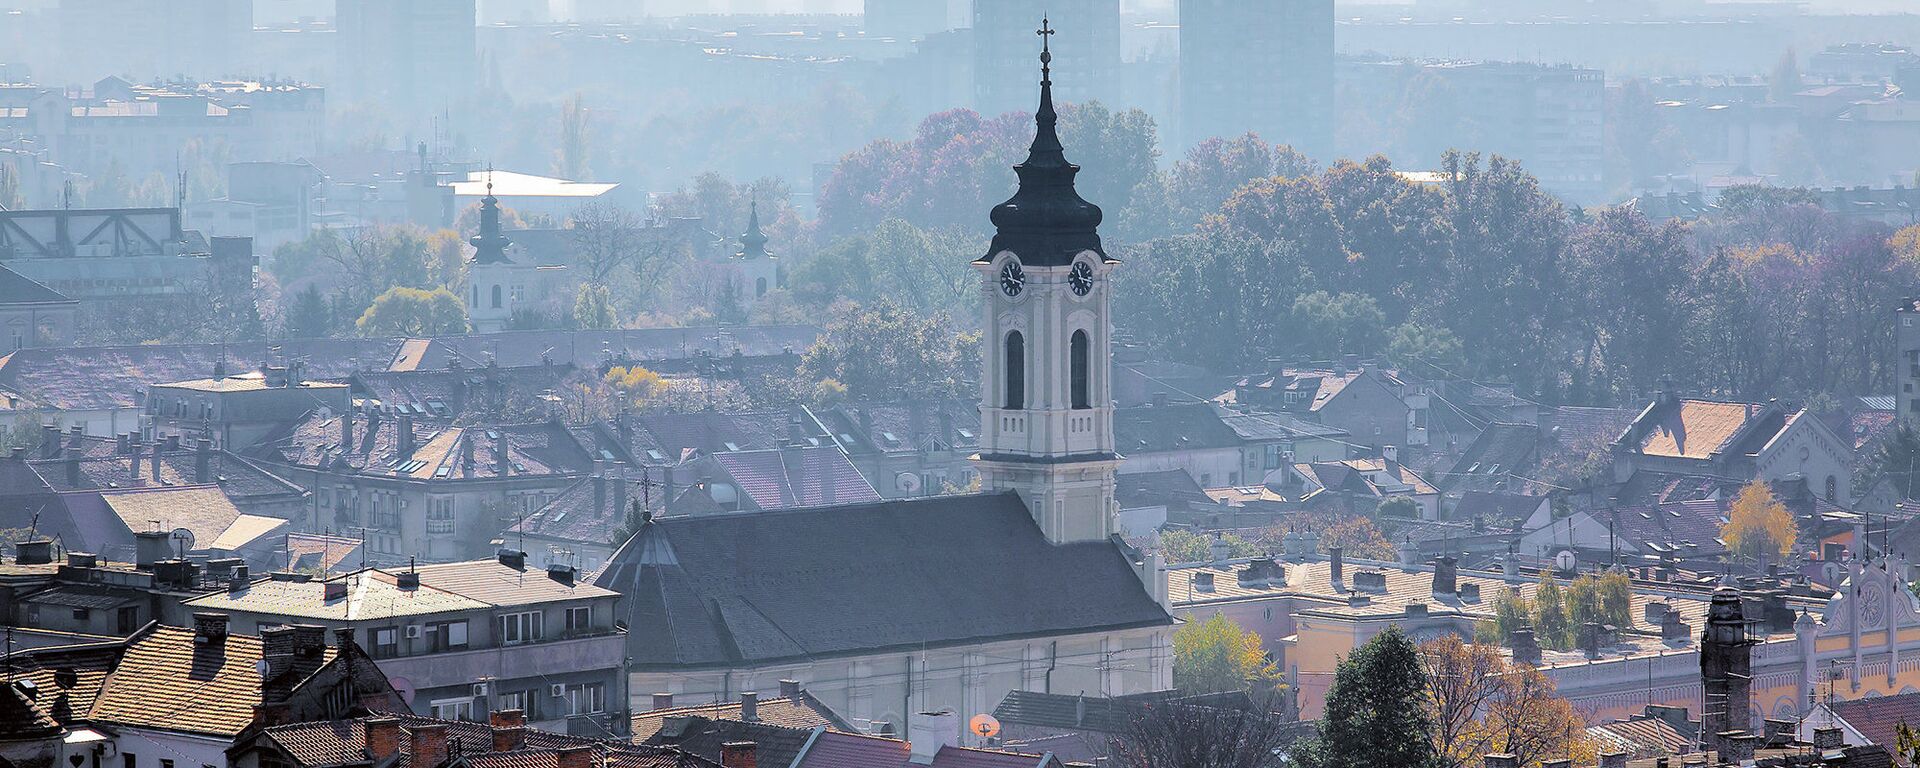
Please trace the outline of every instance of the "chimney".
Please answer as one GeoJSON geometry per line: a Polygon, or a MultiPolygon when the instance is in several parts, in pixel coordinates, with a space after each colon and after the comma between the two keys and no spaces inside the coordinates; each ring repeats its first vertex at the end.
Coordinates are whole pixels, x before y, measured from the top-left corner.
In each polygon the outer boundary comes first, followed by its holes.
{"type": "MultiPolygon", "coordinates": [[[[589,746],[572,746],[560,748],[556,751],[557,763],[557,768],[594,768],[596,752],[596,748],[589,746]]],[[[421,768],[417,758],[414,764],[415,768],[421,768]]]]}
{"type": "Polygon", "coordinates": [[[523,727],[525,723],[525,711],[518,709],[508,709],[506,710],[495,710],[489,714],[489,725],[497,728],[506,728],[523,727]]]}
{"type": "Polygon", "coordinates": [[[194,483],[203,485],[212,481],[211,467],[212,447],[212,440],[205,438],[198,438],[195,445],[195,472],[194,483]]]}
{"type": "MultiPolygon", "coordinates": [[[[593,470],[591,478],[594,502],[593,507],[596,514],[605,508],[607,494],[606,461],[597,459],[593,463],[593,470]]],[[[616,505],[615,510],[616,514],[621,512],[616,505]]]]}
{"type": "Polygon", "coordinates": [[[1722,750],[1719,756],[1720,762],[1738,765],[1753,761],[1759,737],[1745,731],[1730,731],[1721,733],[1722,750]]]}
{"type": "Polygon", "coordinates": [[[165,436],[164,444],[166,452],[176,452],[180,450],[180,436],[176,434],[165,436]]]}
{"type": "Polygon", "coordinates": [[[151,447],[150,456],[151,478],[154,484],[158,485],[161,479],[161,466],[162,444],[157,442],[151,447]]]}
{"type": "Polygon", "coordinates": [[[124,455],[129,452],[130,444],[130,437],[129,433],[118,433],[115,437],[116,444],[115,451],[115,455],[124,455]]]}
{"type": "Polygon", "coordinates": [[[325,652],[327,648],[326,628],[318,625],[306,624],[296,624],[291,626],[293,645],[293,662],[292,669],[297,680],[304,680],[320,670],[325,662],[325,652]]]}
{"type": "Polygon", "coordinates": [[[228,575],[228,589],[229,593],[243,591],[250,583],[248,566],[242,564],[234,567],[228,575]]]}
{"type": "Polygon", "coordinates": [[[350,403],[348,408],[343,411],[341,419],[341,447],[343,451],[353,451],[354,439],[353,409],[350,403]]]}
{"type": "Polygon", "coordinates": [[[462,468],[465,473],[470,474],[474,472],[477,463],[476,454],[476,437],[463,433],[461,437],[462,456],[461,461],[462,468]]]}
{"type": "Polygon", "coordinates": [[[44,539],[31,540],[19,542],[16,546],[16,563],[22,565],[50,564],[52,560],[53,541],[44,539]]]}
{"type": "Polygon", "coordinates": [[[1398,464],[1398,449],[1396,445],[1389,444],[1382,446],[1382,459],[1388,464],[1398,464]]]}
{"type": "Polygon", "coordinates": [[[1223,563],[1231,557],[1231,546],[1225,541],[1222,532],[1214,531],[1209,548],[1210,562],[1216,564],[1223,563]]]}
{"type": "Polygon", "coordinates": [[[511,475],[511,464],[509,456],[507,439],[505,431],[497,431],[494,446],[494,457],[496,464],[496,473],[502,476],[511,475]]]}
{"type": "Polygon", "coordinates": [[[292,628],[284,625],[261,627],[259,633],[263,646],[262,655],[263,671],[260,677],[261,694],[264,703],[284,703],[290,692],[290,686],[280,678],[294,667],[294,637],[292,628]]]}
{"type": "Polygon", "coordinates": [[[1213,592],[1215,587],[1214,580],[1214,573],[1210,571],[1203,571],[1197,571],[1192,575],[1190,583],[1193,590],[1198,592],[1207,593],[1213,592]]]}
{"type": "Polygon", "coordinates": [[[73,449],[84,449],[84,436],[85,430],[84,425],[80,424],[69,425],[68,432],[68,436],[67,447],[73,449]]]}
{"type": "Polygon", "coordinates": [[[1433,559],[1434,571],[1432,586],[1432,592],[1435,596],[1446,595],[1455,595],[1457,591],[1457,559],[1448,555],[1442,555],[1433,559]]]}
{"type": "Polygon", "coordinates": [[[400,456],[410,458],[415,450],[413,427],[413,419],[410,413],[402,413],[398,417],[396,428],[397,451],[400,456]]]}
{"type": "Polygon", "coordinates": [[[1564,758],[1552,760],[1543,760],[1541,763],[1541,768],[1572,768],[1572,760],[1564,758]]]}
{"type": "Polygon", "coordinates": [[[448,755],[448,726],[440,723],[421,723],[413,726],[411,730],[410,752],[411,756],[410,765],[414,768],[436,768],[446,762],[448,755]]]}
{"type": "Polygon", "coordinates": [[[98,562],[97,556],[93,553],[70,551],[66,557],[67,568],[82,569],[93,568],[97,566],[98,562]]]}
{"type": "Polygon", "coordinates": [[[1330,579],[1333,586],[1337,591],[1344,587],[1343,548],[1338,545],[1328,546],[1327,554],[1329,559],[1330,579]]]}
{"type": "Polygon", "coordinates": [[[1812,744],[1815,749],[1823,751],[1838,749],[1844,746],[1843,731],[1836,727],[1814,728],[1812,744]]]}
{"type": "Polygon", "coordinates": [[[662,466],[662,516],[671,514],[675,491],[674,484],[674,469],[673,465],[662,466]]]}
{"type": "Polygon", "coordinates": [[[779,681],[781,698],[789,700],[799,698],[802,692],[802,687],[799,681],[791,679],[783,679],[779,681]]]}
{"type": "Polygon", "coordinates": [[[655,711],[660,710],[672,709],[674,705],[674,697],[672,693],[662,692],[652,693],[651,700],[651,710],[655,711]]]}
{"type": "Polygon", "coordinates": [[[492,752],[510,752],[524,748],[526,730],[524,726],[503,726],[496,724],[491,727],[492,747],[492,752]]]}
{"type": "Polygon", "coordinates": [[[398,719],[391,717],[379,717],[366,719],[364,723],[366,735],[368,756],[376,764],[398,753],[401,729],[398,719]]]}
{"type": "Polygon", "coordinates": [[[57,458],[61,445],[61,433],[58,425],[43,425],[40,452],[42,458],[57,458]]]}
{"type": "Polygon", "coordinates": [[[142,457],[140,447],[137,443],[131,447],[128,457],[128,470],[127,479],[129,487],[137,485],[141,479],[141,469],[142,457]]]}
{"type": "Polygon", "coordinates": [[[151,569],[154,564],[171,556],[170,533],[166,531],[143,531],[135,533],[136,568],[151,569]]]}
{"type": "Polygon", "coordinates": [[[918,765],[930,765],[942,747],[958,744],[960,729],[960,716],[949,710],[938,712],[920,712],[909,721],[909,762],[918,765]]]}
{"type": "Polygon", "coordinates": [[[347,597],[348,589],[348,585],[343,581],[335,580],[325,581],[323,587],[323,601],[330,602],[347,597]]]}
{"type": "Polygon", "coordinates": [[[623,519],[629,504],[626,477],[626,466],[621,462],[615,461],[609,463],[609,479],[611,483],[613,492],[613,509],[616,519],[623,519]]]}
{"type": "Polygon", "coordinates": [[[223,645],[228,634],[229,618],[227,614],[212,612],[194,612],[193,617],[196,645],[217,647],[223,645]]]}
{"type": "Polygon", "coordinates": [[[721,765],[725,768],[757,768],[756,753],[756,743],[749,741],[724,742],[721,747],[721,765]]]}
{"type": "Polygon", "coordinates": [[[1605,752],[1598,755],[1598,768],[1626,768],[1629,753],[1625,752],[1605,752]]]}
{"type": "Polygon", "coordinates": [[[1488,754],[1484,756],[1484,764],[1485,768],[1519,768],[1519,762],[1516,756],[1509,754],[1488,754]]]}
{"type": "Polygon", "coordinates": [[[502,549],[497,552],[498,562],[502,565],[517,570],[525,570],[525,552],[518,550],[502,549]]]}
{"type": "Polygon", "coordinates": [[[758,722],[757,707],[757,691],[745,691],[740,694],[741,713],[740,718],[743,722],[758,722]]]}

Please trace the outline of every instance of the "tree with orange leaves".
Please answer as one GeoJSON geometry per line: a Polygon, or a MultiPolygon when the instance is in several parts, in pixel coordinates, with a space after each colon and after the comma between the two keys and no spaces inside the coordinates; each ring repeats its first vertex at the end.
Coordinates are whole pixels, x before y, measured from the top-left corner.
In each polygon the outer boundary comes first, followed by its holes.
{"type": "Polygon", "coordinates": [[[1791,513],[1773,494],[1765,482],[1757,479],[1743,488],[1733,502],[1728,521],[1721,528],[1721,538],[1735,555],[1764,561],[1770,554],[1784,558],[1790,555],[1797,540],[1797,529],[1791,513]]]}
{"type": "Polygon", "coordinates": [[[1589,764],[1596,756],[1596,746],[1587,735],[1584,722],[1567,700],[1558,696],[1553,681],[1530,665],[1512,664],[1495,646],[1465,643],[1459,636],[1450,635],[1421,644],[1420,655],[1427,683],[1427,701],[1433,745],[1444,766],[1459,768],[1478,764],[1485,754],[1505,753],[1518,757],[1521,766],[1535,766],[1548,759],[1571,759],[1576,764],[1589,764]]]}

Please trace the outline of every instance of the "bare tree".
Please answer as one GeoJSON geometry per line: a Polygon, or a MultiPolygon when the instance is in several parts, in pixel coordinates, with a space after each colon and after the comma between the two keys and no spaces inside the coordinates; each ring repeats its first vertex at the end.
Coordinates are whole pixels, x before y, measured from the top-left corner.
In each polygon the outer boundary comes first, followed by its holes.
{"type": "Polygon", "coordinates": [[[649,279],[653,267],[663,261],[667,248],[660,238],[651,236],[644,220],[630,210],[612,203],[591,202],[575,210],[570,218],[568,228],[573,249],[586,273],[586,280],[592,284],[603,284],[614,271],[624,266],[631,266],[643,280],[649,279]]]}
{"type": "Polygon", "coordinates": [[[1298,724],[1289,723],[1257,706],[1245,711],[1170,702],[1141,708],[1131,720],[1125,732],[1114,738],[1111,748],[1112,764],[1129,768],[1272,768],[1281,764],[1281,755],[1304,733],[1298,724]]]}

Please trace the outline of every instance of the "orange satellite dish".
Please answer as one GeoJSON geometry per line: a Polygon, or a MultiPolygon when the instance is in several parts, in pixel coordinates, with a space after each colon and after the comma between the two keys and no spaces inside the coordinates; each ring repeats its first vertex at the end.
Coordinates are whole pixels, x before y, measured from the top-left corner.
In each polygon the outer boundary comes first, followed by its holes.
{"type": "Polygon", "coordinates": [[[1000,732],[1001,726],[997,719],[985,713],[973,716],[969,722],[969,729],[975,735],[981,738],[992,738],[1000,732]]]}

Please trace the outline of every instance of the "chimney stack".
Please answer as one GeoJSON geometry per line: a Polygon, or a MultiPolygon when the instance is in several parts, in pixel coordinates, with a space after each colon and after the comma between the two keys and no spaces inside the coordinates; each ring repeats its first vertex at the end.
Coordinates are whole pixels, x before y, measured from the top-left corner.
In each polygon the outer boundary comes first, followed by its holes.
{"type": "Polygon", "coordinates": [[[779,681],[781,698],[790,700],[798,698],[802,692],[802,687],[799,681],[791,679],[783,679],[779,681]]]}
{"type": "Polygon", "coordinates": [[[1328,546],[1327,554],[1329,559],[1330,579],[1333,586],[1337,591],[1344,587],[1344,576],[1343,547],[1336,545],[1328,546]]]}
{"type": "MultiPolygon", "coordinates": [[[[573,746],[557,749],[557,768],[594,768],[596,752],[596,748],[589,746],[573,746]]],[[[420,768],[420,763],[416,760],[414,766],[420,768]]]]}
{"type": "Polygon", "coordinates": [[[742,722],[758,722],[757,707],[757,691],[745,691],[740,694],[741,718],[742,722]]]}
{"type": "Polygon", "coordinates": [[[162,443],[156,442],[152,447],[150,452],[151,478],[154,484],[157,485],[161,482],[161,469],[162,443]]]}
{"type": "Polygon", "coordinates": [[[524,748],[526,730],[524,726],[503,726],[496,724],[491,727],[492,747],[492,752],[510,752],[524,748]]]}
{"type": "Polygon", "coordinates": [[[227,614],[214,612],[194,612],[193,617],[196,646],[218,647],[223,645],[228,635],[229,618],[227,614]]]}
{"type": "Polygon", "coordinates": [[[448,726],[440,723],[428,724],[422,723],[414,725],[411,731],[411,759],[410,763],[413,768],[436,768],[446,762],[448,755],[448,726]]]}
{"type": "Polygon", "coordinates": [[[212,451],[212,441],[207,438],[198,438],[195,444],[195,484],[206,484],[212,481],[211,465],[212,451]]]}
{"type": "Polygon", "coordinates": [[[1442,555],[1433,559],[1434,571],[1432,586],[1432,593],[1436,596],[1451,596],[1457,593],[1457,559],[1449,555],[1442,555]]]}
{"type": "Polygon", "coordinates": [[[135,562],[137,568],[150,569],[159,561],[168,558],[171,554],[170,533],[166,531],[136,531],[135,562]]]}
{"type": "Polygon", "coordinates": [[[757,768],[756,742],[748,741],[723,742],[721,749],[721,763],[724,768],[757,768]]]}
{"type": "MultiPolygon", "coordinates": [[[[606,508],[607,486],[606,460],[596,459],[593,463],[593,468],[591,479],[594,500],[593,505],[596,514],[606,508]]],[[[619,509],[616,505],[615,512],[620,513],[619,509]]]]}
{"type": "Polygon", "coordinates": [[[411,414],[403,413],[398,416],[396,428],[397,450],[400,456],[404,458],[410,458],[414,452],[416,447],[414,442],[413,421],[411,414]]]}
{"type": "Polygon", "coordinates": [[[22,565],[29,565],[50,564],[52,560],[53,542],[44,538],[19,542],[16,546],[16,563],[22,565]]]}
{"type": "Polygon", "coordinates": [[[401,729],[398,719],[391,717],[368,718],[364,723],[366,735],[368,756],[376,764],[398,754],[401,729]]]}
{"type": "Polygon", "coordinates": [[[623,462],[614,461],[609,464],[609,479],[612,485],[613,495],[613,509],[616,519],[623,519],[628,507],[629,501],[626,477],[626,468],[623,462]]]}

